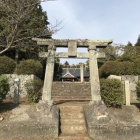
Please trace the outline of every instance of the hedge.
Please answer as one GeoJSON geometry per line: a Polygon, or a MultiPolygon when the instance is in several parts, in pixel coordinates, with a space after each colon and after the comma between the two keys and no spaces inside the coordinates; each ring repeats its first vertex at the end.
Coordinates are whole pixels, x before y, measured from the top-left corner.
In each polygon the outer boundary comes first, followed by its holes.
{"type": "Polygon", "coordinates": [[[123,105],[124,97],[123,86],[120,80],[116,79],[102,79],[100,80],[101,90],[101,97],[105,104],[109,107],[121,107],[123,105]]]}
{"type": "Polygon", "coordinates": [[[8,80],[6,77],[2,76],[0,76],[0,103],[2,103],[3,99],[5,99],[7,94],[8,94],[9,89],[9,85],[8,80]]]}
{"type": "Polygon", "coordinates": [[[33,74],[40,78],[42,78],[43,73],[43,69],[42,65],[39,61],[30,59],[22,61],[17,65],[17,74],[33,74]]]}
{"type": "Polygon", "coordinates": [[[99,74],[101,78],[105,78],[109,76],[110,75],[134,75],[135,73],[135,64],[133,62],[123,61],[125,62],[111,61],[107,61],[99,70],[99,74]]]}
{"type": "Polygon", "coordinates": [[[135,70],[135,74],[137,75],[140,75],[140,58],[138,58],[134,60],[135,69],[134,67],[135,70]]]}
{"type": "Polygon", "coordinates": [[[15,61],[12,59],[6,56],[1,56],[0,59],[0,75],[3,74],[11,74],[15,71],[16,65],[15,61]]]}
{"type": "Polygon", "coordinates": [[[137,98],[140,102],[140,81],[138,81],[136,87],[137,98]]]}

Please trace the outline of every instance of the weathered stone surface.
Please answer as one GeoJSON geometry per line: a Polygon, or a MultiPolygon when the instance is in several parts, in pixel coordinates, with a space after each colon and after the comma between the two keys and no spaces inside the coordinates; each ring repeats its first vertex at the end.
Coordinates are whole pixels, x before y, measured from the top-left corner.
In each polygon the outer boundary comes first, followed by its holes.
{"type": "Polygon", "coordinates": [[[25,83],[29,80],[35,80],[40,79],[34,75],[24,75],[10,74],[4,74],[4,77],[5,75],[8,79],[10,87],[10,89],[8,93],[8,96],[13,97],[14,97],[15,83],[15,79],[19,79],[19,97],[24,98],[22,97],[26,97],[27,93],[26,89],[25,88],[25,83]]]}
{"type": "Polygon", "coordinates": [[[83,63],[80,63],[80,79],[82,83],[84,80],[84,72],[83,69],[84,71],[83,67],[84,69],[83,63]]]}
{"type": "Polygon", "coordinates": [[[119,76],[113,75],[111,75],[107,78],[112,79],[112,78],[119,79],[121,82],[122,80],[123,85],[125,80],[126,82],[126,80],[129,81],[129,86],[130,94],[130,98],[132,101],[137,99],[136,88],[136,82],[138,81],[138,77],[140,76],[128,75],[119,76]]]}
{"type": "Polygon", "coordinates": [[[76,82],[53,82],[52,93],[52,99],[55,100],[89,100],[91,99],[91,95],[90,84],[89,82],[82,82],[84,83],[76,82]]]}
{"type": "Polygon", "coordinates": [[[97,47],[98,49],[98,47],[101,48],[101,47],[104,48],[109,44],[113,42],[112,40],[95,40],[81,39],[72,40],[66,39],[46,39],[35,38],[31,39],[38,42],[36,43],[39,45],[48,45],[53,44],[58,47],[66,47],[68,46],[68,42],[74,41],[77,42],[77,46],[80,47],[87,47],[92,44],[92,45],[96,45],[97,47]]]}
{"type": "Polygon", "coordinates": [[[113,75],[111,75],[107,78],[110,79],[117,79],[121,81],[122,77],[121,79],[121,76],[113,75]]]}
{"type": "Polygon", "coordinates": [[[60,109],[60,116],[61,120],[60,121],[61,125],[61,129],[62,135],[65,134],[69,135],[73,134],[78,135],[82,134],[85,135],[86,133],[85,120],[84,122],[83,106],[85,104],[80,104],[72,103],[72,102],[68,104],[66,103],[62,103],[64,104],[59,105],[60,109]]]}
{"type": "Polygon", "coordinates": [[[42,102],[41,105],[39,104],[36,106],[20,106],[12,110],[11,115],[8,122],[3,121],[0,125],[0,138],[38,138],[42,137],[51,138],[57,138],[59,133],[59,111],[58,107],[54,106],[51,107],[51,108],[47,106],[48,105],[44,103],[44,106],[42,102]]]}
{"type": "MultiPolygon", "coordinates": [[[[75,58],[75,57],[79,59],[89,59],[89,53],[87,53],[77,52],[76,56],[68,56],[70,55],[66,52],[56,52],[55,55],[56,58],[66,58],[71,57],[75,58]]],[[[39,55],[39,57],[46,58],[50,55],[49,54],[48,52],[40,52],[39,55]]],[[[103,53],[97,52],[96,57],[97,59],[104,58],[105,58],[105,53],[103,53]]]]}
{"type": "MultiPolygon", "coordinates": [[[[100,84],[99,80],[98,67],[96,55],[97,54],[97,50],[95,49],[90,49],[94,46],[90,47],[92,46],[89,46],[89,60],[90,74],[90,78],[91,90],[91,94],[92,100],[97,101],[101,100],[100,91],[100,84]]],[[[96,46],[95,47],[96,49],[96,46]]]]}
{"type": "Polygon", "coordinates": [[[131,140],[131,139],[135,140],[139,140],[140,136],[140,114],[136,107],[132,106],[123,106],[123,109],[118,109],[110,108],[106,109],[103,107],[102,109],[102,104],[98,104],[94,103],[96,104],[91,104],[85,107],[84,110],[86,122],[87,127],[89,136],[95,139],[96,140],[118,140],[116,139],[125,140],[131,140]]]}
{"type": "Polygon", "coordinates": [[[43,89],[42,100],[49,101],[51,101],[51,96],[52,88],[53,76],[54,72],[54,68],[55,54],[55,50],[49,50],[49,55],[47,59],[46,69],[44,83],[43,89]]]}
{"type": "Polygon", "coordinates": [[[124,80],[125,90],[125,105],[130,105],[130,85],[128,80],[126,80],[125,82],[124,80]]]}
{"type": "Polygon", "coordinates": [[[71,57],[76,57],[77,55],[77,42],[75,41],[72,41],[68,42],[68,56],[71,57]]]}

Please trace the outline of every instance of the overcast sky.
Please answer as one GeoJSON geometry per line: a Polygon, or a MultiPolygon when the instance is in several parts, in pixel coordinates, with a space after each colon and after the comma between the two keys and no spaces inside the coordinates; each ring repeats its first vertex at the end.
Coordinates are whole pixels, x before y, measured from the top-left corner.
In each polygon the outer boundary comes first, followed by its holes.
{"type": "Polygon", "coordinates": [[[59,0],[55,1],[51,1],[43,3],[42,4],[43,10],[47,11],[48,19],[48,20],[51,24],[55,24],[55,20],[61,21],[63,20],[61,27],[63,26],[63,28],[57,33],[53,35],[53,38],[58,39],[96,39],[100,40],[113,39],[113,42],[119,44],[125,44],[129,41],[134,44],[136,43],[138,36],[140,33],[140,0],[59,0]]]}

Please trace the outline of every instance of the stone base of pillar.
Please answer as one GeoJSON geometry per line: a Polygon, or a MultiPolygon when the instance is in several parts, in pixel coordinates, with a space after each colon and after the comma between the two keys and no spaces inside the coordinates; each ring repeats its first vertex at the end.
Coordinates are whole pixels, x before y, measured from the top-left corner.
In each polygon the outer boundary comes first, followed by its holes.
{"type": "Polygon", "coordinates": [[[45,106],[44,105],[49,108],[49,107],[53,106],[53,100],[40,100],[38,104],[37,103],[37,107],[39,105],[45,106]]]}
{"type": "Polygon", "coordinates": [[[119,140],[117,139],[124,140],[129,140],[133,139],[134,140],[138,140],[140,137],[140,123],[139,121],[140,117],[138,112],[137,114],[137,110],[136,107],[132,106],[122,106],[122,108],[107,108],[103,102],[101,101],[91,101],[88,105],[84,107],[84,112],[88,135],[92,138],[96,140],[119,140]]]}
{"type": "Polygon", "coordinates": [[[85,115],[86,118],[87,116],[87,121],[88,125],[90,123],[97,123],[99,121],[103,121],[108,120],[108,115],[107,108],[103,101],[99,100],[100,101],[96,100],[98,101],[90,101],[88,105],[84,107],[85,115]]]}
{"type": "Polygon", "coordinates": [[[59,126],[60,128],[59,121],[59,109],[58,107],[54,105],[52,106],[48,106],[48,103],[44,102],[45,101],[41,101],[36,105],[30,106],[26,105],[22,105],[17,108],[13,109],[8,121],[4,121],[0,126],[0,138],[6,139],[11,138],[22,138],[27,139],[34,138],[38,139],[43,138],[57,138],[59,134],[59,126]]]}

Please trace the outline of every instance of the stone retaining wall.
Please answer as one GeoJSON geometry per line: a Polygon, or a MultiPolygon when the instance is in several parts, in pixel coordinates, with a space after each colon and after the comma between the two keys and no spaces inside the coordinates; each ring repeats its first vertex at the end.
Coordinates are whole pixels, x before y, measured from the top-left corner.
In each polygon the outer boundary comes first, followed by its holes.
{"type": "Polygon", "coordinates": [[[25,89],[25,86],[24,86],[27,81],[29,80],[33,80],[40,79],[34,75],[24,75],[10,74],[4,74],[4,76],[6,76],[8,78],[10,86],[10,90],[8,95],[9,97],[13,97],[14,96],[15,84],[16,79],[18,81],[19,79],[19,95],[21,98],[26,97],[27,93],[25,89]]]}

